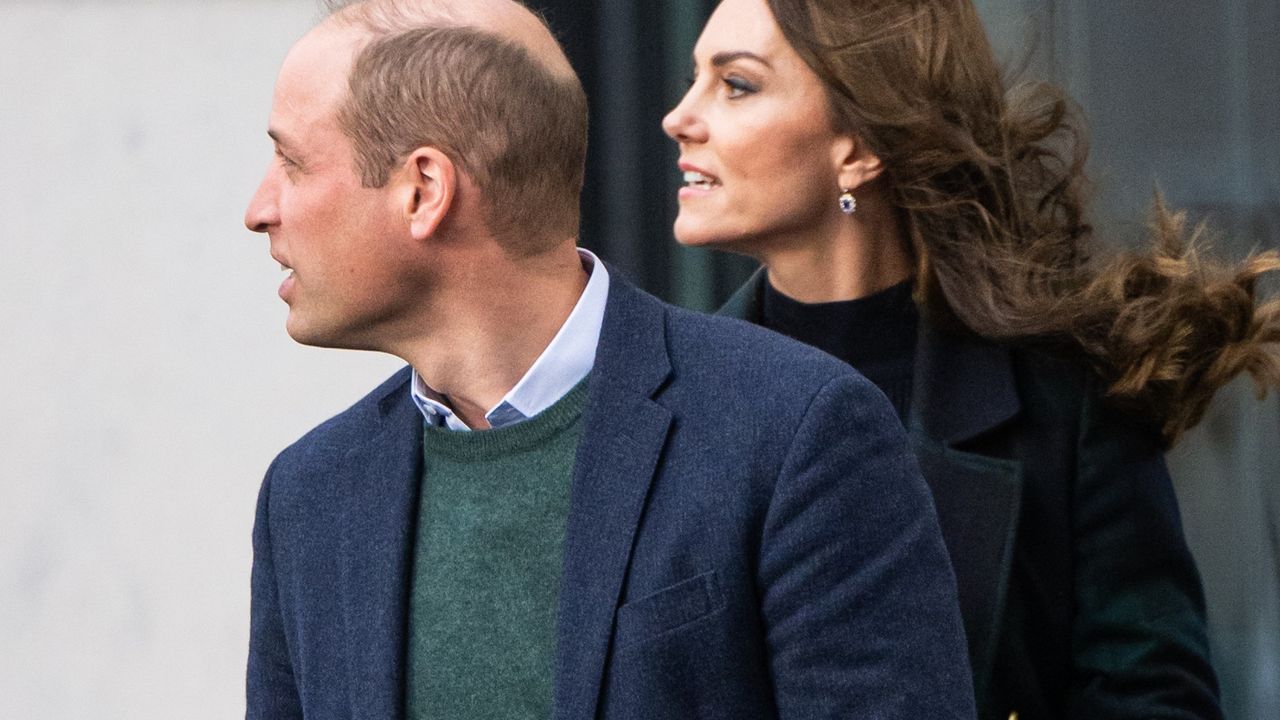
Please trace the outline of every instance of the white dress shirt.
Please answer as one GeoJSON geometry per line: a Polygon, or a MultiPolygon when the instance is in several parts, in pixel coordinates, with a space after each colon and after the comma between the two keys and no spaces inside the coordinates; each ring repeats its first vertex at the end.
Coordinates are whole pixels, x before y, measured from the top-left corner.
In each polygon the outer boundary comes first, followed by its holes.
{"type": "MultiPolygon", "coordinates": [[[[570,391],[588,374],[593,366],[608,294],[609,278],[606,268],[592,252],[579,248],[578,253],[591,277],[572,311],[552,340],[525,374],[485,416],[492,429],[508,426],[533,417],[548,408],[570,391]]],[[[454,411],[439,400],[441,396],[428,387],[415,370],[412,375],[411,396],[427,423],[459,431],[471,430],[454,411]]]]}

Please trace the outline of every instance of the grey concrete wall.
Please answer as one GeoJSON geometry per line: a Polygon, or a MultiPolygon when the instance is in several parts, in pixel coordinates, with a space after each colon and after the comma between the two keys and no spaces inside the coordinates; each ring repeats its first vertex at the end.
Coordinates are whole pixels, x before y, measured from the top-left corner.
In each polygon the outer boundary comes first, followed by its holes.
{"type": "Polygon", "coordinates": [[[309,27],[316,13],[313,1],[45,1],[0,3],[0,299],[0,718],[187,719],[243,717],[243,672],[247,635],[250,530],[256,491],[271,456],[311,426],[353,401],[398,364],[380,357],[300,348],[283,333],[284,306],[274,294],[281,274],[267,253],[267,240],[244,229],[239,218],[272,151],[264,130],[275,72],[289,45],[309,27]]]}

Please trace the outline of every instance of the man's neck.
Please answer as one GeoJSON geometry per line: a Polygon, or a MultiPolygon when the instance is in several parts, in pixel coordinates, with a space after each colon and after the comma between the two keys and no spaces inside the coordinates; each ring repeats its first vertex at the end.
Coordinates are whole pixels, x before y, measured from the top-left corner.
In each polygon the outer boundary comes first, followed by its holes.
{"type": "Polygon", "coordinates": [[[580,299],[589,277],[573,244],[568,241],[560,248],[535,258],[514,260],[502,256],[471,264],[468,274],[443,279],[433,307],[433,316],[422,323],[425,332],[396,348],[395,353],[410,363],[424,380],[470,428],[488,428],[485,415],[516,385],[551,342],[580,299]],[[499,292],[476,293],[475,288],[501,288],[499,292]]]}

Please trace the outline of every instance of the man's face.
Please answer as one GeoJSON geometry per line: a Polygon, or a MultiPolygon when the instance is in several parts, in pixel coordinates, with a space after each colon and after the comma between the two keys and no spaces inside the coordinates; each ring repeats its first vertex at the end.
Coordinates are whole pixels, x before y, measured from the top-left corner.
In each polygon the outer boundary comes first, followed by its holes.
{"type": "Polygon", "coordinates": [[[245,223],[252,230],[269,234],[271,255],[289,271],[278,293],[290,308],[286,328],[292,338],[303,344],[364,349],[382,349],[391,325],[403,318],[408,293],[398,250],[407,231],[403,208],[398,208],[393,183],[380,190],[362,187],[350,140],[339,127],[336,112],[346,97],[347,76],[360,36],[352,30],[325,24],[308,34],[289,52],[278,77],[268,129],[275,143],[276,155],[247,209],[245,223]]]}

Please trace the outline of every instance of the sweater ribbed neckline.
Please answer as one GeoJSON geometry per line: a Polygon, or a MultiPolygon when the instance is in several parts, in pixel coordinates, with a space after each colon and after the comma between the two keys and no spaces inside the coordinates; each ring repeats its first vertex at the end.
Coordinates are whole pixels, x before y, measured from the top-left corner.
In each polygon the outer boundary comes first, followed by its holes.
{"type": "Polygon", "coordinates": [[[501,428],[466,431],[456,431],[443,426],[427,426],[424,430],[424,444],[427,452],[459,460],[481,460],[518,453],[537,448],[575,423],[585,410],[590,374],[550,407],[532,418],[501,428]]]}

